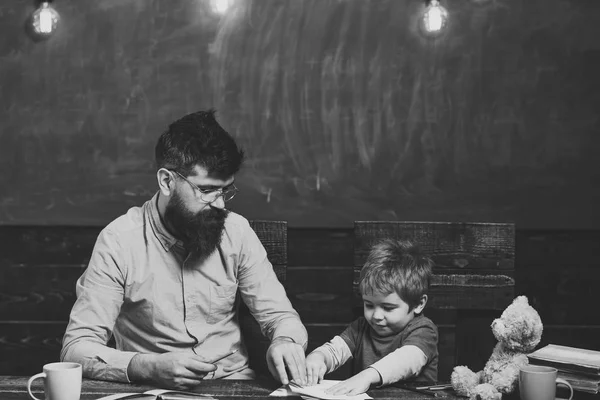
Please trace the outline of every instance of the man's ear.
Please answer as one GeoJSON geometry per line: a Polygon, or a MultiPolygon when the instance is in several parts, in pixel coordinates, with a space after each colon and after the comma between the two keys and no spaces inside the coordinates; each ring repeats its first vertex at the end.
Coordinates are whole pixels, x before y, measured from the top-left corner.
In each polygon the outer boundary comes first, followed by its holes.
{"type": "Polygon", "coordinates": [[[420,300],[419,304],[413,310],[415,314],[419,314],[422,312],[426,305],[428,298],[428,296],[427,295],[423,295],[420,300]]]}
{"type": "Polygon", "coordinates": [[[171,172],[164,168],[160,168],[157,172],[157,178],[159,189],[164,196],[170,196],[172,192],[171,187],[173,183],[173,176],[171,172]]]}

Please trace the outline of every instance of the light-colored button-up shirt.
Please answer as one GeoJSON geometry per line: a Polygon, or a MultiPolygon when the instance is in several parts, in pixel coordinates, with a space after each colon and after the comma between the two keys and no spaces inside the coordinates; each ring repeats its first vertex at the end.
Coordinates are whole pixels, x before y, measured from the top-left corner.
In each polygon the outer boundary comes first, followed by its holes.
{"type": "Polygon", "coordinates": [[[141,207],[132,208],[101,231],[94,248],[88,267],[77,282],[76,291],[77,296],[63,340],[61,360],[82,363],[85,377],[106,380],[128,382],[127,367],[136,353],[161,353],[175,351],[192,351],[210,362],[234,350],[238,352],[217,362],[217,370],[206,378],[241,377],[248,368],[248,355],[242,340],[236,313],[236,293],[238,292],[269,339],[285,336],[306,348],[307,333],[268,260],[265,249],[245,218],[230,211],[227,217],[221,243],[217,251],[202,261],[189,257],[179,241],[168,232],[160,218],[156,195],[141,207]],[[117,349],[106,346],[113,333],[117,349]]]}

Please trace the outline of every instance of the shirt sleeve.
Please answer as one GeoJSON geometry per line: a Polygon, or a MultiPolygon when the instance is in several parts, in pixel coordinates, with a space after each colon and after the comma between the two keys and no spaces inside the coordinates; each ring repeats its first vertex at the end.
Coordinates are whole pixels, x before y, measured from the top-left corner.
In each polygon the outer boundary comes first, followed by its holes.
{"type": "Polygon", "coordinates": [[[386,385],[418,376],[429,361],[433,359],[437,353],[437,349],[438,335],[437,328],[429,319],[423,319],[416,323],[409,325],[405,336],[400,347],[370,366],[378,371],[382,379],[381,386],[386,385]]]}
{"type": "Polygon", "coordinates": [[[358,344],[361,339],[361,332],[364,332],[364,326],[366,322],[362,316],[352,322],[340,335],[340,336],[346,344],[352,354],[354,354],[357,348],[358,348],[358,344]]]}
{"type": "Polygon", "coordinates": [[[386,385],[417,376],[420,372],[427,362],[427,358],[421,349],[413,345],[407,345],[399,348],[381,359],[370,366],[378,372],[382,379],[381,386],[386,385]]]}
{"type": "Polygon", "coordinates": [[[272,340],[278,337],[288,337],[296,343],[301,345],[306,349],[308,338],[307,332],[301,321],[300,317],[293,307],[286,294],[284,287],[278,279],[268,258],[264,247],[250,225],[246,222],[242,236],[241,251],[239,256],[240,264],[238,270],[238,280],[241,297],[260,326],[263,334],[272,340]]]}
{"type": "Polygon", "coordinates": [[[325,357],[325,361],[327,368],[326,374],[327,373],[333,372],[346,363],[352,356],[350,349],[344,340],[339,336],[335,336],[332,340],[313,350],[313,352],[321,352],[325,357]]]}
{"type": "Polygon", "coordinates": [[[118,238],[105,228],[100,234],[96,242],[88,267],[76,283],[76,292],[77,298],[70,315],[70,319],[62,342],[61,361],[70,361],[82,364],[84,377],[88,378],[112,381],[129,382],[127,374],[127,368],[131,360],[136,353],[120,351],[107,346],[123,302],[125,282],[118,238]]]}
{"type": "Polygon", "coordinates": [[[402,342],[402,346],[413,345],[420,349],[429,361],[437,355],[438,351],[437,347],[438,343],[438,331],[436,326],[431,320],[424,318],[418,323],[410,326],[406,336],[402,342]]]}

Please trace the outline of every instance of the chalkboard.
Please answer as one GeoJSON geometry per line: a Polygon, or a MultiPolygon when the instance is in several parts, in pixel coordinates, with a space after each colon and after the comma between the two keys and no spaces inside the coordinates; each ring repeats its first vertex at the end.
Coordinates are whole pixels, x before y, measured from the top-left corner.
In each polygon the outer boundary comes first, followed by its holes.
{"type": "Polygon", "coordinates": [[[446,31],[438,39],[424,38],[417,27],[425,2],[418,0],[238,0],[223,16],[212,12],[209,0],[115,0],[89,1],[63,0],[52,3],[61,16],[58,32],[47,41],[33,42],[22,27],[35,5],[30,0],[11,0],[0,7],[0,225],[102,225],[149,198],[157,189],[153,157],[154,142],[171,121],[197,109],[215,107],[222,125],[238,138],[250,157],[236,181],[241,190],[231,207],[251,219],[287,220],[290,226],[350,227],[355,220],[394,220],[515,222],[518,228],[553,229],[600,228],[600,164],[599,151],[600,57],[600,1],[533,0],[441,1],[450,14],[446,31]]]}

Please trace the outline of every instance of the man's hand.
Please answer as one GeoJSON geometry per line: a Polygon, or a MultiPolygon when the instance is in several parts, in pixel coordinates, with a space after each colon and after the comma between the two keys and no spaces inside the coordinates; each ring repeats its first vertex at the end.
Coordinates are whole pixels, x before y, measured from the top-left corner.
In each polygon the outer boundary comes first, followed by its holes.
{"type": "Polygon", "coordinates": [[[267,351],[266,359],[269,370],[274,378],[278,379],[284,385],[290,383],[286,371],[286,367],[291,375],[291,379],[297,383],[302,385],[306,385],[306,373],[305,354],[302,346],[293,342],[290,338],[275,338],[267,351]]]}
{"type": "Polygon", "coordinates": [[[310,354],[306,358],[307,384],[309,386],[315,385],[321,382],[327,369],[324,355],[319,350],[310,354]]]}
{"type": "Polygon", "coordinates": [[[368,368],[364,370],[348,379],[341,382],[325,390],[325,393],[335,395],[357,395],[366,392],[369,388],[371,384],[376,384],[380,382],[381,378],[377,370],[373,368],[368,368]]]}
{"type": "Polygon", "coordinates": [[[161,354],[137,354],[131,361],[128,367],[128,375],[131,381],[150,381],[161,387],[182,390],[187,390],[200,384],[203,378],[209,373],[217,369],[216,365],[204,362],[201,356],[189,352],[170,352],[161,354]]]}

